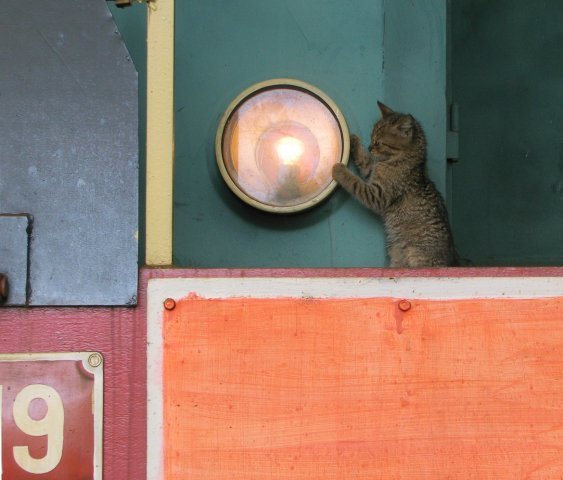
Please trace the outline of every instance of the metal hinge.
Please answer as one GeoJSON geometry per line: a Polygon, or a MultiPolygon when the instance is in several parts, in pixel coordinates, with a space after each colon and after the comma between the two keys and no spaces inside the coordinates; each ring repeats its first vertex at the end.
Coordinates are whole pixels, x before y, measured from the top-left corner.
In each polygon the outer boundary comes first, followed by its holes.
{"type": "Polygon", "coordinates": [[[448,117],[448,128],[446,140],[446,152],[447,162],[452,164],[459,162],[459,108],[456,103],[452,103],[449,108],[448,117]]]}

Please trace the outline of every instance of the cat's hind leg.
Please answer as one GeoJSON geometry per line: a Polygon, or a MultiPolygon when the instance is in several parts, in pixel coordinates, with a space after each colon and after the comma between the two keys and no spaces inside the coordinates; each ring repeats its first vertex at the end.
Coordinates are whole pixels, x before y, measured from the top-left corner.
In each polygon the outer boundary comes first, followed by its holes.
{"type": "Polygon", "coordinates": [[[389,266],[391,268],[404,268],[408,267],[407,259],[405,257],[404,251],[402,247],[395,245],[389,244],[387,247],[387,253],[390,261],[389,266]]]}
{"type": "Polygon", "coordinates": [[[408,265],[408,268],[421,268],[444,267],[448,266],[447,260],[438,252],[430,250],[425,250],[417,248],[408,248],[405,253],[406,261],[408,265]]]}

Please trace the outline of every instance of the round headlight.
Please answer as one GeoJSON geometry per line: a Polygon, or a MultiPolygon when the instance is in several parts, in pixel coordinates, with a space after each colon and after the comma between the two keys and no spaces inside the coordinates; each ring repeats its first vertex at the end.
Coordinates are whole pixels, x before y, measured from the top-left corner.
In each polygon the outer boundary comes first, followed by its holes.
{"type": "Polygon", "coordinates": [[[219,168],[226,183],[237,196],[247,203],[262,210],[278,213],[292,213],[312,207],[325,198],[336,187],[331,175],[332,166],[337,162],[347,163],[349,154],[349,133],[344,117],[333,101],[318,89],[304,82],[290,79],[276,79],[257,84],[244,91],[229,105],[220,122],[216,138],[216,155],[219,168]]]}

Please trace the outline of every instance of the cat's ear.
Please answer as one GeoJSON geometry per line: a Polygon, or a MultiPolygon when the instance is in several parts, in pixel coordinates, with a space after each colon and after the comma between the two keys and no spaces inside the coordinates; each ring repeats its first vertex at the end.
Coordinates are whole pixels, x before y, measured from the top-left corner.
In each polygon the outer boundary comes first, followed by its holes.
{"type": "Polygon", "coordinates": [[[395,112],[393,110],[382,103],[378,101],[377,104],[382,115],[384,117],[393,113],[395,112]]]}
{"type": "Polygon", "coordinates": [[[401,120],[401,122],[396,126],[402,136],[406,138],[411,138],[413,134],[414,129],[414,125],[415,119],[410,115],[405,115],[401,120]]]}

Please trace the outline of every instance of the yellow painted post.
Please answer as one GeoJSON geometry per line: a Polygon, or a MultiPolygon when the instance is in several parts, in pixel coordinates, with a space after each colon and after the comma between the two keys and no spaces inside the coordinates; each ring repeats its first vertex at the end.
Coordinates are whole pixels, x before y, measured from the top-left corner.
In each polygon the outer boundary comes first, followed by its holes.
{"type": "Polygon", "coordinates": [[[146,264],[152,266],[172,265],[173,191],[174,144],[174,0],[153,0],[147,4],[148,12],[147,39],[147,149],[146,202],[146,264]]]}

